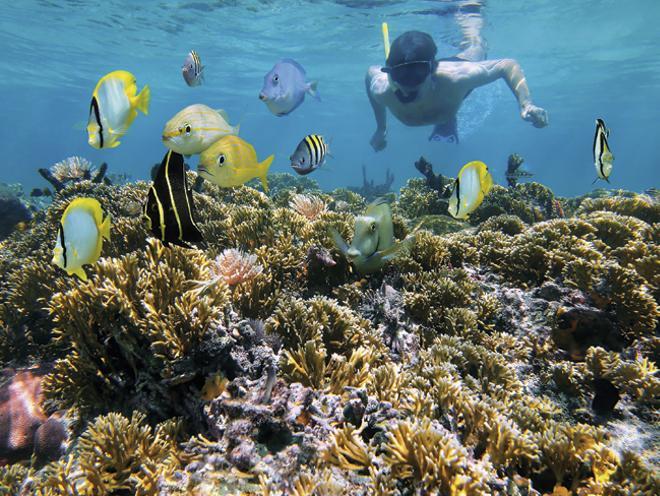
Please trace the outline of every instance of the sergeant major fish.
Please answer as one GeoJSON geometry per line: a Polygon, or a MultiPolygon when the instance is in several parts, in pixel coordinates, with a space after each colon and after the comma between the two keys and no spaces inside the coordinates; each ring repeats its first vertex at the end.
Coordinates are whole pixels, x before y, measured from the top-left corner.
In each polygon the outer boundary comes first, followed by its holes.
{"type": "Polygon", "coordinates": [[[100,203],[95,198],[77,198],[69,203],[62,216],[58,230],[56,243],[53,253],[52,263],[65,270],[68,275],[75,275],[83,281],[87,281],[87,276],[82,266],[86,264],[94,264],[100,256],[102,249],[103,239],[109,240],[110,228],[110,216],[104,217],[100,203]]]}
{"type": "Polygon", "coordinates": [[[150,99],[150,91],[149,86],[145,85],[138,95],[135,76],[127,71],[119,70],[110,73],[101,78],[94,89],[91,101],[87,127],[88,137],[88,143],[93,147],[98,149],[107,148],[114,148],[120,145],[119,139],[125,134],[137,115],[137,109],[148,115],[150,99]]]}
{"type": "Polygon", "coordinates": [[[359,273],[372,273],[381,269],[387,261],[391,260],[407,249],[414,240],[414,235],[409,235],[404,240],[396,242],[394,238],[391,211],[389,205],[382,199],[377,199],[368,206],[364,215],[356,217],[353,238],[349,246],[335,229],[330,228],[330,233],[336,246],[356,268],[359,273]]]}
{"type": "Polygon", "coordinates": [[[278,116],[283,116],[290,113],[303,103],[306,93],[320,101],[320,98],[316,90],[317,86],[317,81],[311,82],[306,81],[306,73],[303,67],[297,61],[287,58],[285,58],[276,63],[272,69],[264,77],[264,83],[261,91],[259,97],[267,106],[272,113],[278,116]]]}
{"type": "Polygon", "coordinates": [[[323,137],[316,134],[311,134],[302,139],[290,159],[292,168],[300,175],[307,175],[325,163],[326,156],[329,152],[328,146],[323,137]]]}
{"type": "Polygon", "coordinates": [[[170,150],[166,154],[156,173],[153,183],[149,190],[143,213],[147,223],[147,227],[155,237],[159,239],[165,244],[172,243],[183,247],[190,248],[189,243],[199,243],[204,240],[194,218],[194,205],[192,191],[188,186],[183,156],[170,150]]]}
{"type": "Polygon", "coordinates": [[[466,219],[482,202],[485,196],[490,190],[493,184],[493,180],[488,168],[483,162],[477,161],[472,161],[462,167],[454,184],[454,189],[450,197],[448,210],[451,215],[458,219],[466,219]]]}
{"type": "Polygon", "coordinates": [[[594,163],[598,177],[594,180],[594,184],[597,179],[602,179],[610,183],[609,179],[612,169],[614,158],[610,150],[608,142],[609,134],[609,130],[602,119],[598,118],[596,121],[596,127],[593,144],[593,151],[594,163]]]}
{"type": "Polygon", "coordinates": [[[182,75],[188,86],[192,87],[201,85],[204,80],[204,75],[203,73],[204,67],[201,63],[199,56],[195,50],[191,50],[185,58],[182,68],[182,75]]]}
{"type": "Polygon", "coordinates": [[[198,171],[201,177],[222,187],[229,187],[238,186],[256,177],[260,179],[265,192],[268,192],[267,174],[275,155],[271,155],[262,162],[258,162],[256,151],[252,145],[236,136],[229,135],[221,138],[204,151],[200,156],[198,171]]]}
{"type": "Polygon", "coordinates": [[[239,131],[239,126],[231,126],[228,122],[230,117],[222,110],[215,110],[203,104],[193,104],[183,109],[167,122],[163,131],[162,140],[166,147],[177,153],[188,156],[202,152],[221,137],[232,134],[237,135],[239,131]]]}

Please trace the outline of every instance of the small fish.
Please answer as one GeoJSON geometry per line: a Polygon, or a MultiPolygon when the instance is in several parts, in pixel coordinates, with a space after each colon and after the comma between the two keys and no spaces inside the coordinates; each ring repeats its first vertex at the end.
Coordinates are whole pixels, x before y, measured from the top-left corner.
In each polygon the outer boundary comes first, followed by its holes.
{"type": "Polygon", "coordinates": [[[204,81],[204,77],[203,73],[204,67],[201,63],[199,56],[195,50],[191,50],[186,57],[182,66],[182,74],[184,79],[188,86],[193,87],[201,85],[204,81]]]}
{"type": "Polygon", "coordinates": [[[272,69],[264,77],[264,83],[261,91],[259,97],[267,106],[271,112],[277,116],[283,116],[290,113],[303,103],[306,93],[320,101],[320,98],[316,90],[317,86],[317,82],[307,82],[305,69],[297,62],[289,58],[285,58],[276,63],[272,69]]]}
{"type": "Polygon", "coordinates": [[[448,210],[451,215],[458,219],[466,219],[482,202],[485,196],[490,190],[493,184],[493,180],[488,168],[483,162],[477,161],[472,161],[462,167],[454,184],[454,189],[450,197],[448,210]]]}
{"type": "Polygon", "coordinates": [[[183,109],[167,122],[163,131],[162,140],[166,147],[177,153],[188,156],[201,153],[222,136],[231,135],[238,135],[240,125],[232,126],[228,123],[229,118],[224,110],[215,110],[203,104],[193,104],[183,109]]]}
{"type": "Polygon", "coordinates": [[[188,248],[191,246],[187,243],[199,243],[203,241],[203,237],[194,219],[194,204],[191,190],[188,186],[183,156],[173,151],[168,151],[165,156],[157,172],[152,185],[149,190],[143,213],[146,218],[148,228],[154,236],[166,244],[171,243],[188,248]]]}
{"type": "Polygon", "coordinates": [[[107,74],[98,81],[92,96],[87,127],[88,137],[88,144],[97,149],[118,147],[120,143],[119,139],[127,133],[128,129],[136,117],[138,109],[147,116],[150,102],[150,91],[149,86],[145,85],[138,95],[137,91],[136,78],[130,72],[119,70],[107,74]]]}
{"type": "Polygon", "coordinates": [[[290,159],[292,168],[300,175],[307,175],[325,163],[326,155],[329,155],[329,149],[327,144],[322,136],[315,134],[311,134],[302,139],[290,159]]]}
{"type": "Polygon", "coordinates": [[[602,179],[610,183],[609,179],[612,169],[614,158],[610,150],[608,142],[609,134],[609,129],[607,129],[603,120],[599,118],[596,121],[596,129],[593,144],[593,151],[594,163],[597,173],[597,177],[594,181],[594,184],[598,179],[602,179]]]}
{"type": "Polygon", "coordinates": [[[392,217],[389,205],[382,199],[377,199],[368,206],[363,216],[356,217],[353,238],[350,246],[346,243],[338,232],[334,229],[330,229],[330,233],[336,246],[356,268],[358,272],[365,274],[375,272],[381,269],[387,261],[391,260],[407,249],[414,239],[414,234],[409,235],[403,241],[395,241],[393,233],[392,217]]]}
{"type": "Polygon", "coordinates": [[[77,198],[69,203],[62,216],[60,223],[55,247],[53,253],[52,263],[65,270],[69,276],[74,274],[84,281],[88,278],[82,266],[86,264],[94,264],[100,256],[102,249],[103,239],[109,240],[111,222],[109,216],[104,217],[102,208],[98,200],[91,198],[77,198]]]}
{"type": "Polygon", "coordinates": [[[198,169],[199,176],[222,187],[229,187],[238,186],[256,177],[260,179],[265,192],[268,192],[267,173],[275,155],[271,155],[262,162],[258,162],[256,152],[253,146],[237,136],[229,135],[221,138],[213,144],[201,154],[198,169]]]}

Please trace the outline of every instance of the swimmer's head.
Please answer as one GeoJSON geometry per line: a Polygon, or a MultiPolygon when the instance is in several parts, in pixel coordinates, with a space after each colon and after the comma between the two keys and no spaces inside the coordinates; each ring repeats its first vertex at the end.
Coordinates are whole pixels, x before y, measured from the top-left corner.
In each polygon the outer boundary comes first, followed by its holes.
{"type": "Polygon", "coordinates": [[[407,31],[395,39],[391,45],[386,67],[381,68],[382,72],[388,73],[392,81],[402,88],[416,88],[422,84],[435,68],[437,48],[431,36],[419,31],[407,31]]]}

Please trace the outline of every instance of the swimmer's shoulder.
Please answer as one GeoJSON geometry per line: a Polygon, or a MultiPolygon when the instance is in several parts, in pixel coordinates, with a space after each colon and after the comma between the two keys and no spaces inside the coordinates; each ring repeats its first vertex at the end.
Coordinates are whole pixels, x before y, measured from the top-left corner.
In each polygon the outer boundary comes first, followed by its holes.
{"type": "Polygon", "coordinates": [[[369,67],[366,77],[369,90],[373,96],[382,96],[391,91],[387,74],[381,71],[381,66],[377,65],[373,65],[369,67]]]}

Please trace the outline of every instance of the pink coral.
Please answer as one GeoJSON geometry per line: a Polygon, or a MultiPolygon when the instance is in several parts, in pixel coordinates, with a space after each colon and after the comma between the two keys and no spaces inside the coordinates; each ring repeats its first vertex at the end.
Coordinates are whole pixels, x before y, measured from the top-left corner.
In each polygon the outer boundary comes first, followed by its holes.
{"type": "Polygon", "coordinates": [[[237,249],[226,249],[217,257],[211,269],[213,274],[213,279],[222,278],[229,286],[233,286],[242,282],[250,280],[257,276],[263,271],[263,267],[257,262],[257,256],[245,253],[237,249]]]}
{"type": "Polygon", "coordinates": [[[294,194],[289,204],[290,208],[291,208],[301,215],[305,217],[309,220],[314,220],[323,213],[327,211],[327,205],[322,199],[312,195],[298,194],[294,194]]]}

